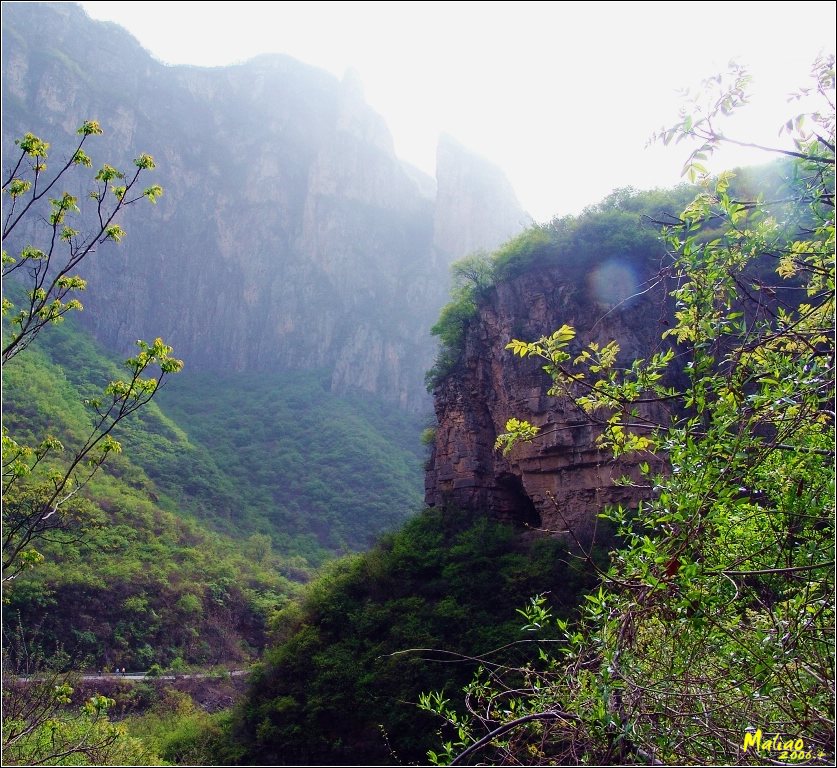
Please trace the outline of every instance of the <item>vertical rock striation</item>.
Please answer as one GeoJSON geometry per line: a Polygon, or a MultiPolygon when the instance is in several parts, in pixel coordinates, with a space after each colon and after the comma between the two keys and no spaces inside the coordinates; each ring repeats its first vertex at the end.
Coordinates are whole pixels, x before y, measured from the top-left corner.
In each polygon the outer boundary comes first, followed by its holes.
{"type": "Polygon", "coordinates": [[[117,25],[91,21],[79,6],[62,2],[4,5],[3,46],[4,156],[13,156],[13,139],[30,130],[51,142],[55,161],[70,151],[75,128],[85,119],[99,119],[107,134],[89,145],[94,162],[128,168],[139,151],[149,152],[159,164],[154,180],[166,189],[155,209],[125,212],[126,240],[86,261],[83,275],[90,280],[83,319],[98,338],[118,353],[129,351],[135,338],[163,336],[192,369],[249,371],[288,368],[326,371],[334,391],[363,390],[415,411],[429,405],[422,378],[433,359],[435,344],[428,332],[447,296],[449,264],[472,250],[495,247],[528,222],[502,172],[447,140],[441,145],[436,181],[398,159],[385,121],[366,104],[357,77],[349,72],[343,80],[282,55],[264,55],[244,64],[215,68],[163,66],[117,25]]]}
{"type": "Polygon", "coordinates": [[[442,135],[438,142],[436,168],[438,184],[434,214],[433,260],[449,265],[450,254],[466,255],[479,250],[492,250],[531,224],[532,218],[521,211],[511,187],[501,170],[465,148],[450,136],[442,135]]]}
{"type": "Polygon", "coordinates": [[[619,340],[623,362],[645,356],[660,343],[660,308],[664,299],[660,289],[615,305],[601,301],[594,276],[575,281],[564,269],[533,269],[492,289],[467,333],[463,354],[457,369],[437,386],[434,396],[438,427],[426,475],[426,503],[431,506],[450,506],[481,511],[494,517],[558,532],[570,527],[583,536],[605,504],[634,504],[639,497],[635,488],[613,485],[614,480],[625,475],[637,476],[637,464],[648,457],[627,457],[614,461],[610,453],[597,449],[595,442],[599,431],[571,401],[546,395],[551,382],[537,361],[515,357],[504,346],[513,338],[535,340],[566,323],[577,328],[577,348],[591,341],[619,340]],[[529,420],[543,430],[534,441],[516,446],[507,458],[493,448],[495,440],[511,417],[529,420]]]}

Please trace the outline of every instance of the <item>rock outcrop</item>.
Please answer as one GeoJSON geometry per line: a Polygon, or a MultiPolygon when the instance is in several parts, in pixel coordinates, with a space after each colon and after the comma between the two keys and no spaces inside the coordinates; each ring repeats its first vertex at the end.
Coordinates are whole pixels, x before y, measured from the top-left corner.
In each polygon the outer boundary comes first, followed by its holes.
{"type": "Polygon", "coordinates": [[[415,411],[430,406],[422,380],[433,359],[435,341],[428,332],[447,296],[450,263],[477,248],[494,248],[528,222],[500,170],[449,141],[444,144],[435,181],[398,159],[385,121],[366,104],[357,78],[350,72],[343,80],[279,54],[262,56],[241,65],[213,68],[163,66],[117,26],[91,21],[78,6],[64,2],[4,5],[3,46],[3,152],[10,158],[14,139],[29,130],[50,141],[56,161],[71,148],[75,129],[85,119],[99,119],[107,134],[89,143],[93,161],[128,169],[138,152],[149,152],[159,164],[153,179],[166,189],[156,208],[126,211],[123,224],[128,233],[123,243],[84,262],[84,275],[89,281],[83,320],[98,338],[119,354],[131,351],[135,339],[163,336],[192,370],[247,371],[295,368],[327,372],[334,391],[363,390],[415,411]]]}
{"type": "Polygon", "coordinates": [[[514,357],[504,346],[513,338],[535,340],[567,323],[577,329],[577,348],[593,340],[603,344],[617,338],[621,348],[620,360],[627,361],[646,356],[660,344],[660,308],[663,297],[661,289],[624,302],[603,300],[593,268],[587,279],[574,279],[564,269],[533,269],[490,290],[468,331],[460,365],[436,387],[434,395],[438,427],[426,475],[426,503],[431,506],[451,506],[478,511],[502,519],[555,532],[573,528],[577,535],[587,536],[596,514],[607,504],[634,504],[639,496],[636,488],[614,485],[614,480],[626,475],[638,478],[637,465],[648,456],[627,457],[614,461],[610,452],[599,450],[594,443],[600,431],[572,402],[547,395],[551,381],[536,360],[514,357]],[[531,442],[517,445],[506,458],[493,445],[510,417],[525,419],[541,427],[541,434],[531,442]]]}

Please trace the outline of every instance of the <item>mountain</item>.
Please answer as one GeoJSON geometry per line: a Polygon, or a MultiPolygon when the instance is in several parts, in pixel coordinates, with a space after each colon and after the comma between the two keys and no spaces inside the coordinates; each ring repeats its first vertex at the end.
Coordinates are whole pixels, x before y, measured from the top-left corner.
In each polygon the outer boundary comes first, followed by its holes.
{"type": "MultiPolygon", "coordinates": [[[[546,226],[532,228],[484,259],[482,283],[472,289],[472,304],[456,299],[444,309],[435,328],[444,342],[431,376],[437,424],[425,478],[425,501],[428,506],[481,512],[493,518],[552,531],[571,529],[584,536],[594,530],[599,512],[606,506],[635,506],[644,493],[642,483],[618,483],[625,476],[639,482],[641,463],[662,471],[664,463],[660,456],[638,451],[623,453],[617,458],[596,443],[604,428],[569,398],[548,394],[553,383],[539,358],[520,358],[505,347],[512,339],[535,341],[568,324],[577,331],[567,350],[572,361],[590,344],[618,343],[617,365],[627,366],[676,346],[663,332],[675,322],[669,259],[659,232],[659,221],[672,221],[694,199],[696,188],[685,184],[673,189],[645,191],[621,189],[577,216],[556,218],[546,226]],[[536,440],[519,444],[506,456],[494,446],[511,418],[526,420],[541,429],[536,440]],[[460,323],[458,333],[449,333],[451,323],[460,323]]],[[[729,190],[744,201],[767,193],[771,212],[779,221],[789,219],[785,200],[793,170],[786,161],[737,170],[729,190]]],[[[637,405],[637,420],[665,424],[674,415],[661,403],[637,405]]],[[[760,281],[772,282],[775,266],[767,256],[751,266],[760,281]]],[[[800,300],[795,286],[775,288],[776,301],[790,307],[800,300]]],[[[669,384],[684,385],[684,375],[668,374],[669,384]]],[[[743,302],[740,311],[749,315],[754,311],[743,302]]]]}
{"type": "MultiPolygon", "coordinates": [[[[298,372],[196,376],[167,380],[153,402],[119,425],[114,434],[124,450],[111,456],[83,491],[82,513],[66,515],[67,531],[56,531],[37,546],[47,560],[4,585],[3,624],[11,634],[19,624],[34,634],[28,641],[50,655],[63,647],[76,665],[146,667],[152,664],[237,662],[253,656],[264,645],[267,621],[320,565],[339,554],[368,548],[384,530],[393,530],[421,507],[419,421],[414,415],[364,397],[329,393],[327,373],[298,372]]],[[[90,433],[92,410],[83,404],[125,373],[73,318],[43,331],[34,345],[3,367],[3,427],[21,443],[36,446],[47,433],[59,439],[66,449],[48,457],[48,469],[62,467],[90,433]]],[[[4,484],[4,528],[18,499],[4,484]]],[[[33,474],[32,483],[47,481],[45,472],[33,474]]]]}
{"type": "MultiPolygon", "coordinates": [[[[625,454],[617,460],[595,442],[602,430],[568,398],[557,398],[547,393],[553,383],[543,369],[543,360],[517,358],[505,347],[513,338],[532,342],[567,324],[578,331],[569,351],[574,358],[589,341],[603,346],[615,338],[620,347],[619,360],[626,363],[664,349],[659,338],[670,315],[666,307],[668,285],[662,276],[665,252],[655,227],[644,222],[681,209],[695,192],[686,186],[665,192],[619,191],[577,217],[567,217],[523,234],[492,255],[488,263],[493,278],[477,292],[471,316],[465,321],[458,348],[443,350],[441,356],[454,362],[433,380],[437,427],[426,474],[426,503],[431,507],[479,511],[496,519],[555,532],[572,528],[581,537],[592,532],[598,512],[607,505],[631,505],[638,500],[637,487],[614,483],[623,476],[639,477],[638,464],[659,461],[644,454],[625,454]],[[541,428],[538,440],[518,445],[507,457],[494,446],[511,418],[524,419],[541,428]]],[[[660,413],[644,412],[644,416],[662,418],[660,413]]]]}
{"type": "MultiPolygon", "coordinates": [[[[112,459],[84,491],[93,526],[44,546],[47,563],[17,580],[5,614],[38,631],[45,653],[64,646],[77,663],[137,665],[238,660],[260,648],[269,616],[326,558],[366,548],[421,507],[420,413],[430,404],[422,382],[435,345],[428,331],[447,291],[449,265],[460,252],[494,246],[528,222],[499,170],[449,141],[441,151],[437,180],[397,159],[388,128],[364,100],[360,83],[351,72],[341,79],[281,55],[262,56],[238,66],[211,69],[163,66],[119,26],[91,21],[78,5],[67,3],[3,3],[2,29],[3,165],[8,172],[18,156],[13,140],[31,131],[50,143],[48,173],[58,169],[77,143],[76,129],[85,119],[99,119],[106,133],[86,145],[95,167],[75,170],[66,183],[83,210],[72,224],[83,231],[91,211],[87,185],[104,162],[127,171],[141,151],[153,155],[158,167],[149,181],[166,189],[157,206],[133,206],[119,220],[128,234],[118,246],[105,245],[83,263],[84,311],[40,335],[34,345],[4,368],[3,425],[18,439],[33,444],[52,433],[72,450],[89,428],[90,413],[81,405],[120,374],[114,360],[133,354],[136,338],[164,337],[187,368],[165,386],[150,408],[116,434],[126,451],[112,459]],[[481,216],[485,229],[462,217],[481,216]],[[464,235],[451,239],[458,218],[464,235]]],[[[23,224],[3,245],[13,255],[37,228],[23,224]]],[[[19,303],[19,288],[10,279],[2,291],[19,303]]]]}
{"type": "Polygon", "coordinates": [[[107,133],[89,148],[96,167],[105,161],[124,170],[140,152],[149,152],[159,165],[154,180],[166,189],[156,208],[125,215],[125,242],[83,265],[89,287],[85,299],[85,325],[109,348],[123,354],[136,338],[163,337],[194,371],[328,370],[332,392],[364,391],[416,412],[429,405],[421,380],[432,359],[434,345],[427,331],[446,297],[449,263],[475,249],[495,247],[530,222],[500,170],[447,139],[441,141],[435,181],[397,158],[385,121],[365,103],[358,78],[350,72],[342,79],[282,55],[263,55],[241,65],[213,68],[164,65],[154,60],[128,33],[114,25],[90,20],[79,6],[63,3],[3,4],[3,148],[6,159],[14,156],[13,140],[28,130],[51,142],[54,159],[70,153],[74,130],[86,119],[98,119],[107,133]]]}

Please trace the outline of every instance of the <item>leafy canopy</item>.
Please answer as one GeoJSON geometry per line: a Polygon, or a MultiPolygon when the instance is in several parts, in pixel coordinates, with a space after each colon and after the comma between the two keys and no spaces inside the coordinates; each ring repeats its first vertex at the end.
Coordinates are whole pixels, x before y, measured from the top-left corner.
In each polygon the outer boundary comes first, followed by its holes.
{"type": "MultiPolygon", "coordinates": [[[[709,179],[703,164],[710,153],[732,139],[721,131],[720,120],[746,102],[747,76],[741,68],[707,83],[708,105],[685,112],[675,127],[660,134],[664,142],[698,139],[684,171],[700,186],[697,196],[662,232],[669,257],[666,273],[675,305],[673,323],[663,336],[672,347],[646,360],[622,364],[617,343],[568,351],[575,330],[567,326],[534,342],[512,341],[509,347],[518,356],[540,358],[553,381],[552,394],[574,404],[599,426],[601,446],[663,457],[668,469],[655,475],[646,463],[645,500],[635,512],[619,508],[602,510],[624,539],[578,627],[551,618],[547,609],[534,603],[526,610],[529,626],[554,625],[564,639],[558,649],[545,647],[513,678],[477,679],[468,691],[466,716],[432,696],[422,702],[446,720],[453,736],[430,759],[451,764],[477,759],[495,764],[594,763],[724,764],[833,760],[834,728],[834,142],[834,58],[817,60],[813,86],[801,95],[819,97],[821,109],[790,119],[785,127],[796,141],[781,196],[742,198],[731,193],[731,173],[709,179]],[[643,406],[660,405],[667,417],[654,420],[643,406]]],[[[513,420],[497,444],[508,452],[520,440],[538,439],[533,425],[513,420]]]]}

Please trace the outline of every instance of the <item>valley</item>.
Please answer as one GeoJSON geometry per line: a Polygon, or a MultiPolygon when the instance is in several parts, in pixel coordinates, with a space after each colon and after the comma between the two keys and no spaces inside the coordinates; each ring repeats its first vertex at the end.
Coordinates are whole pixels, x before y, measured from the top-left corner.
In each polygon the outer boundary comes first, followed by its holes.
{"type": "Polygon", "coordinates": [[[438,138],[435,176],[402,161],[384,119],[368,105],[354,71],[340,78],[283,54],[264,54],[226,67],[163,65],[121,26],[92,20],[77,3],[3,3],[2,49],[3,279],[3,765],[55,765],[754,764],[765,758],[788,765],[743,728],[792,734],[804,746],[794,764],[823,764],[833,758],[834,648],[834,57],[816,58],[808,93],[825,105],[786,122],[796,148],[768,151],[761,165],[710,174],[702,163],[730,139],[714,121],[746,108],[750,77],[738,64],[705,85],[710,104],[659,133],[659,143],[685,144],[684,184],[664,189],[619,188],[584,210],[535,224],[500,168],[445,134],[438,138]]]}

